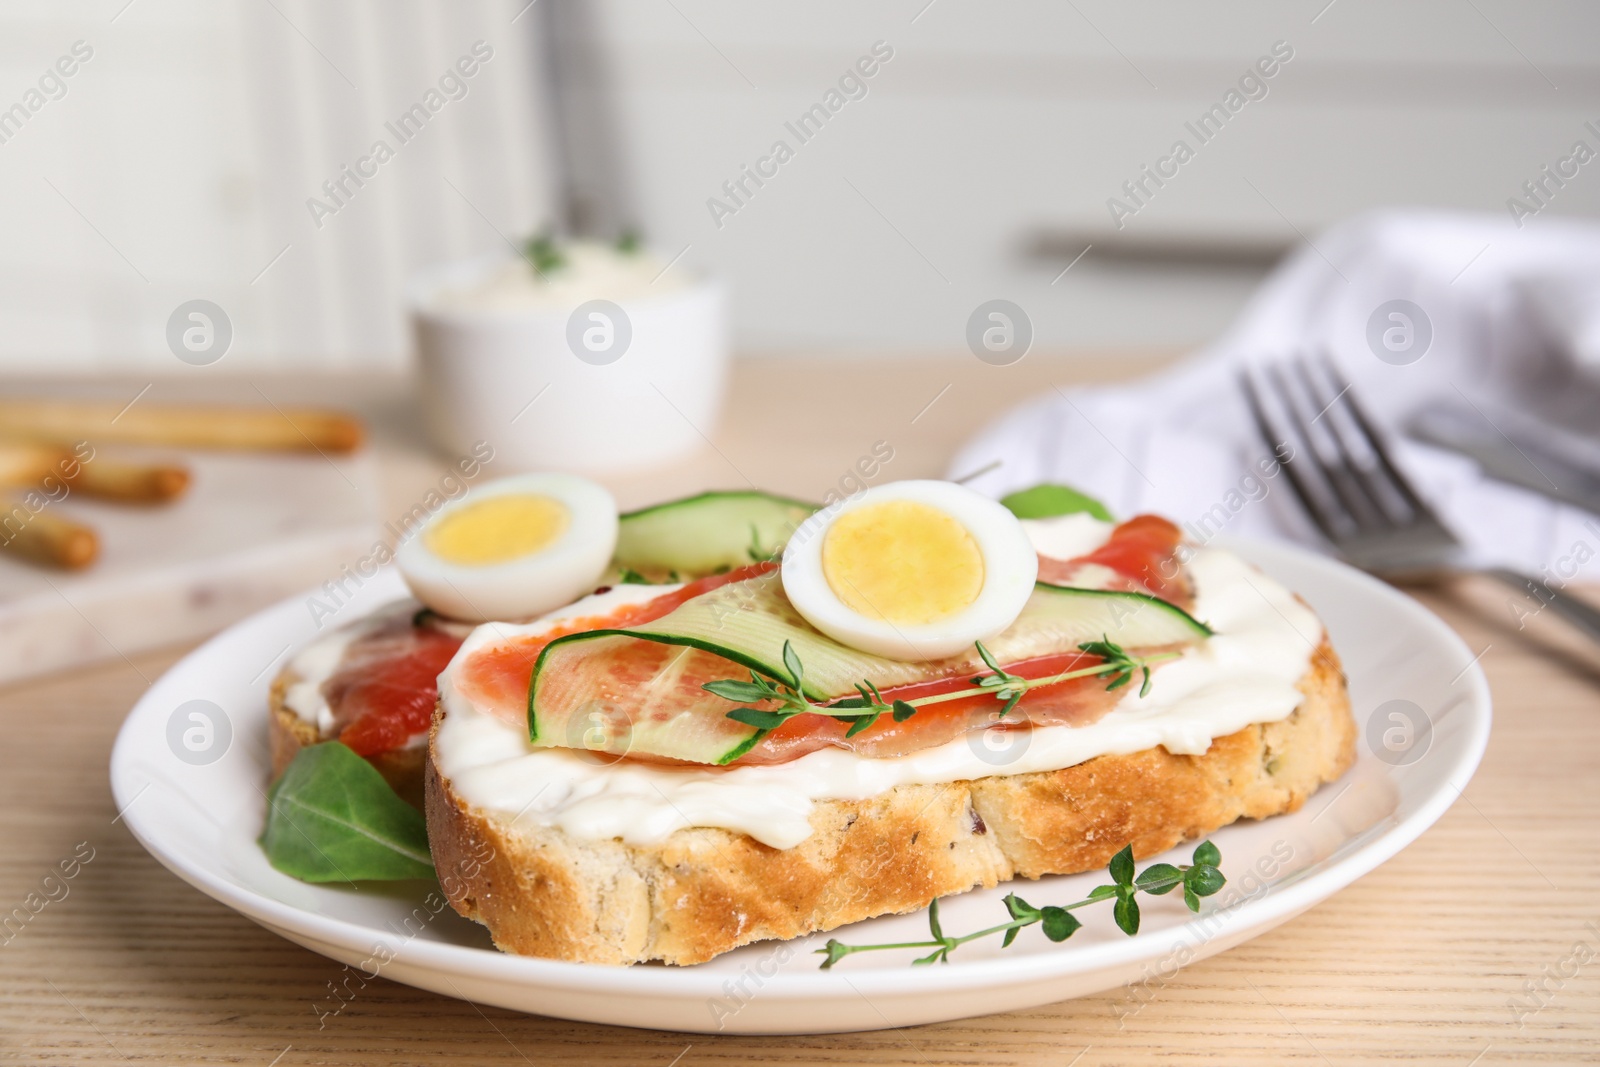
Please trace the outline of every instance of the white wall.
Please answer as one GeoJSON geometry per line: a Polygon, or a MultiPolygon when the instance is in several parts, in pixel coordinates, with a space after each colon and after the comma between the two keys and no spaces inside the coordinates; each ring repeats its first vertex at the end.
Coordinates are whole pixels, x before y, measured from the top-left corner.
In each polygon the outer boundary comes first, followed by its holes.
{"type": "Polygon", "coordinates": [[[230,368],[396,366],[409,344],[396,300],[404,279],[418,265],[485,249],[532,230],[548,213],[549,182],[543,168],[543,119],[537,107],[531,19],[512,20],[527,1],[476,0],[459,4],[253,0],[226,3],[113,0],[107,3],[8,3],[0,12],[0,110],[23,101],[43,73],[78,41],[93,54],[66,82],[66,95],[47,101],[0,145],[0,366],[27,370],[182,369],[166,346],[166,321],[179,303],[201,297],[222,306],[235,328],[230,368]],[[404,146],[383,126],[422,97],[480,39],[493,53],[472,78],[404,146]],[[354,164],[381,137],[397,152],[373,177],[318,227],[305,203],[344,163],[354,164]]]}
{"type": "MultiPolygon", "coordinates": [[[[1103,0],[820,2],[760,6],[717,0],[602,0],[602,25],[644,222],[660,244],[727,273],[735,287],[738,333],[746,351],[804,344],[957,348],[975,304],[1006,296],[1030,311],[1042,344],[1190,343],[1210,337],[1227,323],[1260,274],[1248,269],[1110,261],[1114,240],[1291,243],[1342,217],[1379,205],[1431,205],[1499,213],[1511,225],[1504,201],[1581,136],[1600,151],[1584,120],[1600,118],[1600,6],[1578,3],[1459,2],[1115,3],[1103,0]],[[783,123],[820,98],[844,69],[881,38],[896,51],[862,100],[850,103],[732,218],[714,226],[705,200],[785,133],[783,123]],[[1249,66],[1281,39],[1295,50],[1260,101],[1250,103],[1118,232],[1106,201],[1185,133],[1182,125],[1219,100],[1249,66]],[[1059,257],[1028,255],[1041,234],[1061,237],[1059,257]],[[1090,240],[1097,245],[1056,285],[1050,282],[1090,240]]],[[[1551,211],[1600,212],[1600,163],[1562,190],[1551,211]]]]}
{"type": "MultiPolygon", "coordinates": [[[[929,0],[577,0],[597,32],[600,100],[618,126],[627,212],[665,253],[724,273],[733,285],[738,343],[748,353],[806,348],[958,349],[973,306],[1003,296],[1029,310],[1041,346],[1197,343],[1222,329],[1259,276],[1259,268],[1163,261],[1161,245],[1206,257],[1220,243],[1282,248],[1338,218],[1376,205],[1419,204],[1501,213],[1524,181],[1600,126],[1600,7],[1576,2],[1322,0],[1241,4],[929,0]],[[1115,230],[1106,203],[1280,39],[1295,57],[1135,215],[1115,230]],[[880,39],[895,55],[805,146],[784,129],[880,39]],[[705,202],[781,137],[797,154],[719,229],[705,202]],[[1130,262],[1115,256],[1119,244],[1158,255],[1130,262]],[[1096,246],[1054,285],[1050,283],[1088,241],[1096,246]]],[[[397,303],[403,278],[420,263],[494,248],[535,228],[551,212],[534,22],[521,0],[449,3],[310,0],[107,0],[103,3],[10,3],[0,10],[0,109],[15,102],[80,38],[95,56],[0,149],[0,368],[174,370],[163,332],[172,308],[196,296],[222,304],[236,325],[231,367],[400,366],[408,343],[397,303]],[[314,227],[304,202],[480,38],[496,50],[464,100],[450,103],[336,216],[314,227]]],[[[1557,194],[1551,212],[1600,212],[1600,165],[1589,166],[1557,194]]]]}

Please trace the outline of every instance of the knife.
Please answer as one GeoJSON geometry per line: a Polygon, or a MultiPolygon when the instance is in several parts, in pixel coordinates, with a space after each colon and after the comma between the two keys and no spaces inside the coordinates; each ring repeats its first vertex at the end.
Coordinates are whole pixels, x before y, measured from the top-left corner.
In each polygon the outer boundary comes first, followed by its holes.
{"type": "Polygon", "coordinates": [[[1478,405],[1462,406],[1446,402],[1436,402],[1419,410],[1407,423],[1407,432],[1420,440],[1467,456],[1478,462],[1485,474],[1600,515],[1600,441],[1498,408],[1491,413],[1478,405]]]}

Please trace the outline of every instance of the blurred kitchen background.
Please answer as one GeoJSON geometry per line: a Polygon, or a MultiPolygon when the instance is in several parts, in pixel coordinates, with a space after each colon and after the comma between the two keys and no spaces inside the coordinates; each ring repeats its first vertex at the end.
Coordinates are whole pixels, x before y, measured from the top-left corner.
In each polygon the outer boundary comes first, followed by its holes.
{"type": "MultiPolygon", "coordinates": [[[[1377,206],[1422,205],[1500,213],[1513,225],[1508,203],[1600,122],[1600,6],[1575,2],[1319,0],[1232,4],[929,0],[739,4],[728,0],[479,0],[469,3],[144,0],[12,2],[0,14],[0,372],[200,373],[173,358],[164,331],[175,306],[199,298],[225,308],[235,335],[221,371],[403,369],[410,353],[400,294],[409,275],[429,263],[495,250],[574,213],[599,232],[635,226],[663,258],[714,270],[730,282],[735,350],[745,358],[804,350],[874,354],[960,352],[971,308],[998,296],[1028,308],[1038,349],[1173,349],[1216,337],[1277,258],[1333,222],[1377,206]],[[360,158],[479,41],[491,53],[408,141],[332,213],[315,217],[307,202],[360,158]],[[1168,151],[1265,56],[1289,54],[1271,77],[1246,83],[1247,103],[1140,205],[1122,189],[1168,151]],[[874,54],[874,71],[803,145],[787,128],[874,54]],[[759,188],[746,178],[742,206],[724,190],[782,139],[796,149],[759,188]],[[1111,197],[1138,209],[1114,222],[1111,197]]],[[[1550,214],[1600,213],[1600,167],[1585,166],[1546,198],[1550,214]]]]}

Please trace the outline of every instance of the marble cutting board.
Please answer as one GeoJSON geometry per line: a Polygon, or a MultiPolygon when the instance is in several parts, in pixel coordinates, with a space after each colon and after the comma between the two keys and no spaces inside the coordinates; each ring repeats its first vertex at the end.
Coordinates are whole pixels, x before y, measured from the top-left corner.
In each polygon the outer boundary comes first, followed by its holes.
{"type": "MultiPolygon", "coordinates": [[[[102,545],[98,562],[80,573],[45,570],[0,554],[0,683],[200,638],[268,604],[338,577],[342,566],[355,563],[380,540],[376,461],[370,451],[348,456],[210,453],[185,453],[193,478],[189,492],[175,504],[153,507],[120,506],[74,495],[48,507],[97,529],[102,545]]],[[[118,457],[173,457],[176,453],[117,449],[118,457]]],[[[282,660],[277,661],[243,668],[265,672],[282,660]]]]}

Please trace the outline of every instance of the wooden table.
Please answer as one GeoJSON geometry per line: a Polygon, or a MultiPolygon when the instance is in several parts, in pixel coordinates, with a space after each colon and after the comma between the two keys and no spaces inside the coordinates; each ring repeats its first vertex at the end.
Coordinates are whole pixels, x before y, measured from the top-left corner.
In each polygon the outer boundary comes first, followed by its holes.
{"type": "MultiPolygon", "coordinates": [[[[1503,593],[1466,581],[1420,595],[1482,655],[1497,700],[1495,731],[1481,769],[1455,808],[1403,854],[1311,912],[1229,953],[1186,969],[1137,1014],[1118,1023],[1123,990],[1029,1011],[901,1031],[797,1038],[694,1037],[549,1020],[465,1003],[379,980],[323,1030],[311,1008],[339,967],[267,932],[183,884],[149,857],[116,820],[105,771],[112,739],[128,707],[182,650],[143,655],[0,691],[4,775],[0,780],[0,911],[20,904],[83,841],[94,857],[0,952],[0,1061],[33,1064],[421,1064],[458,1063],[781,1064],[1274,1064],[1600,1062],[1600,655],[1544,616],[1518,631],[1503,593]]],[[[1061,360],[1035,355],[1009,369],[973,361],[775,360],[742,364],[728,417],[701,457],[660,475],[615,483],[624,506],[711,486],[757,485],[814,498],[836,484],[878,440],[895,450],[880,479],[939,475],[959,442],[1012,401],[1053,384],[1127,374],[1153,365],[1149,359],[1061,360]]],[[[390,515],[399,515],[439,476],[392,384],[373,410],[390,515]]]]}

